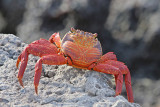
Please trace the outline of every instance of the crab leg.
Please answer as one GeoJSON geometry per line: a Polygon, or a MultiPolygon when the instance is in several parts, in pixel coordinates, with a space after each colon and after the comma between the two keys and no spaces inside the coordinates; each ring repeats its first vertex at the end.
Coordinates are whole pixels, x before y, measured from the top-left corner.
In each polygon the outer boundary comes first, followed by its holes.
{"type": "Polygon", "coordinates": [[[125,82],[127,94],[129,102],[133,102],[133,93],[131,85],[131,78],[129,70],[125,64],[124,66],[124,63],[117,61],[113,60],[109,60],[102,63],[98,63],[94,68],[93,66],[93,70],[95,70],[101,72],[115,75],[116,89],[116,95],[119,95],[121,93],[122,89],[123,77],[121,78],[120,79],[119,75],[125,74],[125,82]]]}
{"type": "Polygon", "coordinates": [[[93,66],[93,70],[100,72],[103,72],[104,73],[117,75],[117,79],[116,84],[117,82],[116,89],[116,96],[120,94],[122,90],[123,80],[123,76],[120,70],[120,69],[117,68],[117,67],[110,65],[106,63],[101,63],[97,64],[94,68],[93,66]]]}
{"type": "Polygon", "coordinates": [[[58,52],[58,51],[55,45],[50,43],[50,42],[44,39],[40,39],[40,40],[35,41],[28,45],[19,56],[17,60],[16,67],[17,65],[17,69],[20,61],[21,61],[21,63],[18,74],[18,79],[20,83],[21,86],[23,86],[22,80],[25,69],[27,65],[28,60],[28,56],[29,54],[33,54],[33,55],[41,57],[48,54],[57,54],[58,52]]]}
{"type": "MultiPolygon", "coordinates": [[[[115,60],[116,61],[117,60],[116,56],[113,52],[109,52],[105,54],[104,54],[98,62],[98,63],[102,63],[108,60],[115,60]]],[[[117,85],[117,76],[119,75],[114,75],[115,77],[115,82],[117,85]]]]}
{"type": "Polygon", "coordinates": [[[117,60],[116,56],[113,52],[109,52],[105,54],[104,54],[98,62],[100,63],[104,62],[108,60],[117,60]]]}
{"type": "Polygon", "coordinates": [[[66,58],[62,55],[54,54],[56,55],[50,55],[41,57],[37,62],[35,66],[35,74],[34,79],[35,91],[37,95],[38,93],[38,87],[41,74],[42,68],[42,64],[54,65],[58,65],[67,64],[68,61],[67,58],[66,58]]]}
{"type": "Polygon", "coordinates": [[[127,94],[128,99],[130,102],[134,102],[133,99],[133,93],[131,83],[131,78],[129,70],[127,66],[123,63],[118,61],[109,60],[105,62],[108,63],[106,64],[112,65],[118,68],[119,68],[123,75],[124,73],[125,75],[125,83],[127,94]]]}
{"type": "Polygon", "coordinates": [[[17,69],[20,61],[21,61],[22,53],[24,53],[24,52],[29,54],[33,54],[33,55],[41,57],[42,56],[46,54],[57,54],[58,52],[56,46],[52,44],[48,41],[44,39],[40,39],[40,40],[35,41],[28,45],[19,56],[17,60],[16,67],[17,65],[17,69]]]}
{"type": "Polygon", "coordinates": [[[129,70],[128,72],[125,76],[125,83],[127,94],[127,96],[130,102],[134,102],[133,97],[133,93],[131,83],[131,78],[129,70]]]}
{"type": "Polygon", "coordinates": [[[22,55],[21,53],[19,57],[18,57],[16,65],[18,69],[19,62],[21,61],[20,69],[19,70],[18,75],[18,79],[21,86],[24,87],[23,84],[22,80],[25,69],[27,65],[28,59],[29,52],[28,54],[27,49],[26,47],[23,52],[22,51],[22,55]]]}

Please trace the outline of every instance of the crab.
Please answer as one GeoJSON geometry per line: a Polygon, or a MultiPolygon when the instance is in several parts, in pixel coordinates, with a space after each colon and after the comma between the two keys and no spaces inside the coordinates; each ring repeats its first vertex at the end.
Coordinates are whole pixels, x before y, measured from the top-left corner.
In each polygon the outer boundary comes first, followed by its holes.
{"type": "Polygon", "coordinates": [[[41,58],[36,62],[35,69],[34,81],[35,91],[37,95],[38,93],[38,87],[41,75],[42,68],[42,64],[55,65],[60,65],[67,64],[67,65],[82,69],[87,69],[109,74],[113,74],[115,78],[116,88],[115,92],[115,96],[121,94],[123,82],[123,74],[125,74],[125,84],[127,93],[128,101],[130,102],[134,102],[133,99],[133,95],[131,83],[131,76],[128,68],[123,62],[117,61],[116,55],[112,52],[109,52],[103,55],[102,54],[102,50],[100,42],[97,38],[97,33],[91,33],[76,29],[72,28],[70,29],[72,30],[65,34],[65,35],[61,41],[59,33],[60,32],[52,34],[52,36],[48,39],[50,40],[43,39],[37,40],[28,45],[22,52],[18,57],[16,65],[17,69],[20,61],[21,62],[18,74],[18,79],[21,86],[23,87],[23,83],[22,80],[25,69],[27,65],[28,59],[28,55],[31,54],[36,55],[34,56],[38,56],[41,58]]]}

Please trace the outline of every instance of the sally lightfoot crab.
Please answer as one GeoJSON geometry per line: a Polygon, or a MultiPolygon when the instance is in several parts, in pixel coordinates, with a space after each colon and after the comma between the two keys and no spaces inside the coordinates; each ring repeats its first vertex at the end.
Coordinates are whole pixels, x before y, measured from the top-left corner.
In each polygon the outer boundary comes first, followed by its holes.
{"type": "Polygon", "coordinates": [[[73,28],[70,29],[72,30],[67,33],[66,34],[62,40],[60,38],[59,33],[55,33],[47,40],[43,39],[37,40],[28,45],[19,56],[17,60],[16,66],[18,67],[20,61],[22,62],[21,63],[18,74],[18,79],[21,86],[23,86],[22,78],[28,61],[28,55],[31,54],[35,55],[40,57],[35,66],[35,72],[34,81],[35,91],[38,95],[38,87],[42,69],[42,64],[55,65],[59,65],[66,64],[77,68],[93,70],[109,74],[113,74],[115,76],[116,88],[116,96],[120,94],[121,94],[123,82],[123,74],[125,74],[125,84],[128,98],[129,102],[133,102],[133,95],[131,83],[131,78],[129,70],[125,64],[117,60],[116,56],[113,52],[109,52],[103,55],[102,54],[102,50],[101,45],[97,38],[97,34],[96,33],[94,34],[80,30],[76,30],[73,28]]]}

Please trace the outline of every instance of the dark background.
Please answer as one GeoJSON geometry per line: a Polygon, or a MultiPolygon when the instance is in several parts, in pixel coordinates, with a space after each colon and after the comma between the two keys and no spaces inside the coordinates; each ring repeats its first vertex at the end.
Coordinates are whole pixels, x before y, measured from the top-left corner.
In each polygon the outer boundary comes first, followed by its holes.
{"type": "MultiPolygon", "coordinates": [[[[132,84],[135,98],[135,102],[145,107],[160,107],[160,1],[158,0],[0,0],[0,33],[7,33],[14,34],[18,36],[26,43],[30,43],[35,40],[41,38],[48,39],[52,33],[56,32],[60,32],[61,38],[69,31],[71,27],[94,33],[98,33],[98,38],[101,42],[104,54],[111,51],[115,52],[119,60],[126,63],[130,70],[132,78],[132,84]]],[[[124,87],[122,95],[126,95],[126,91],[124,87]]]]}

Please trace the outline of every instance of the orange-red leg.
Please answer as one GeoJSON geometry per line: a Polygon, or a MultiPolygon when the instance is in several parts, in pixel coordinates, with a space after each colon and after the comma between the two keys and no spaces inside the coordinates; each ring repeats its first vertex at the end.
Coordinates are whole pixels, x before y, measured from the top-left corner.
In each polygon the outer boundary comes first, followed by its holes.
{"type": "Polygon", "coordinates": [[[125,75],[125,84],[128,98],[129,102],[134,102],[133,93],[131,83],[131,78],[129,70],[127,66],[125,65],[124,64],[124,63],[117,61],[110,60],[106,61],[107,64],[112,65],[118,68],[119,68],[123,75],[124,73],[125,75]]]}
{"type": "Polygon", "coordinates": [[[68,63],[67,58],[66,58],[62,55],[47,55],[49,56],[44,56],[40,58],[37,62],[35,66],[35,74],[34,79],[35,91],[37,95],[38,93],[38,87],[41,74],[42,68],[42,64],[54,65],[58,65],[67,64],[68,63]]]}
{"type": "Polygon", "coordinates": [[[21,63],[18,74],[18,79],[20,83],[21,86],[23,86],[23,84],[22,80],[25,69],[27,65],[28,59],[28,55],[31,54],[38,56],[41,56],[39,57],[49,54],[56,54],[58,53],[57,49],[55,45],[50,43],[50,42],[44,39],[40,39],[40,40],[35,41],[28,45],[19,56],[17,60],[16,67],[17,65],[17,69],[20,61],[21,61],[21,63]]]}
{"type": "MultiPolygon", "coordinates": [[[[113,60],[117,61],[116,55],[112,52],[107,52],[109,53],[104,54],[98,62],[99,63],[104,63],[109,60],[113,60]]],[[[114,74],[115,78],[115,82],[117,85],[117,79],[118,75],[116,74],[114,74]]],[[[95,65],[92,64],[92,66],[90,66],[90,68],[95,65]]]]}
{"type": "Polygon", "coordinates": [[[18,79],[21,86],[24,87],[23,84],[22,80],[25,69],[27,65],[28,59],[29,52],[28,54],[27,49],[26,47],[24,50],[20,55],[17,60],[17,61],[16,65],[18,69],[18,65],[21,60],[21,63],[20,68],[18,74],[18,79]]]}
{"type": "Polygon", "coordinates": [[[93,69],[93,68],[96,64],[97,63],[105,63],[105,61],[111,60],[115,60],[116,61],[117,60],[116,56],[113,52],[109,52],[105,54],[100,58],[101,59],[97,62],[92,64],[88,67],[89,70],[93,69]]]}
{"type": "Polygon", "coordinates": [[[117,68],[111,65],[104,63],[106,64],[100,64],[102,63],[98,64],[92,69],[99,72],[103,72],[104,73],[117,75],[117,79],[116,84],[117,82],[116,89],[116,96],[120,94],[122,90],[123,80],[123,76],[120,70],[117,68]]]}
{"type": "Polygon", "coordinates": [[[115,77],[115,82],[117,85],[117,79],[118,75],[114,75],[115,77]]]}
{"type": "Polygon", "coordinates": [[[102,63],[99,63],[93,67],[93,70],[105,73],[112,74],[115,76],[116,88],[116,95],[119,95],[121,92],[122,91],[123,77],[122,75],[125,74],[125,82],[127,94],[129,102],[134,102],[133,97],[133,93],[131,83],[131,78],[130,73],[127,66],[125,65],[124,64],[124,63],[114,60],[105,60],[107,61],[103,61],[102,63]]]}
{"type": "Polygon", "coordinates": [[[129,102],[134,102],[133,93],[131,83],[131,78],[129,70],[128,72],[125,76],[125,83],[127,94],[127,96],[129,100],[129,102]]]}
{"type": "Polygon", "coordinates": [[[109,52],[105,54],[104,54],[98,62],[101,63],[102,63],[109,60],[117,60],[116,56],[113,52],[109,52]]]}

